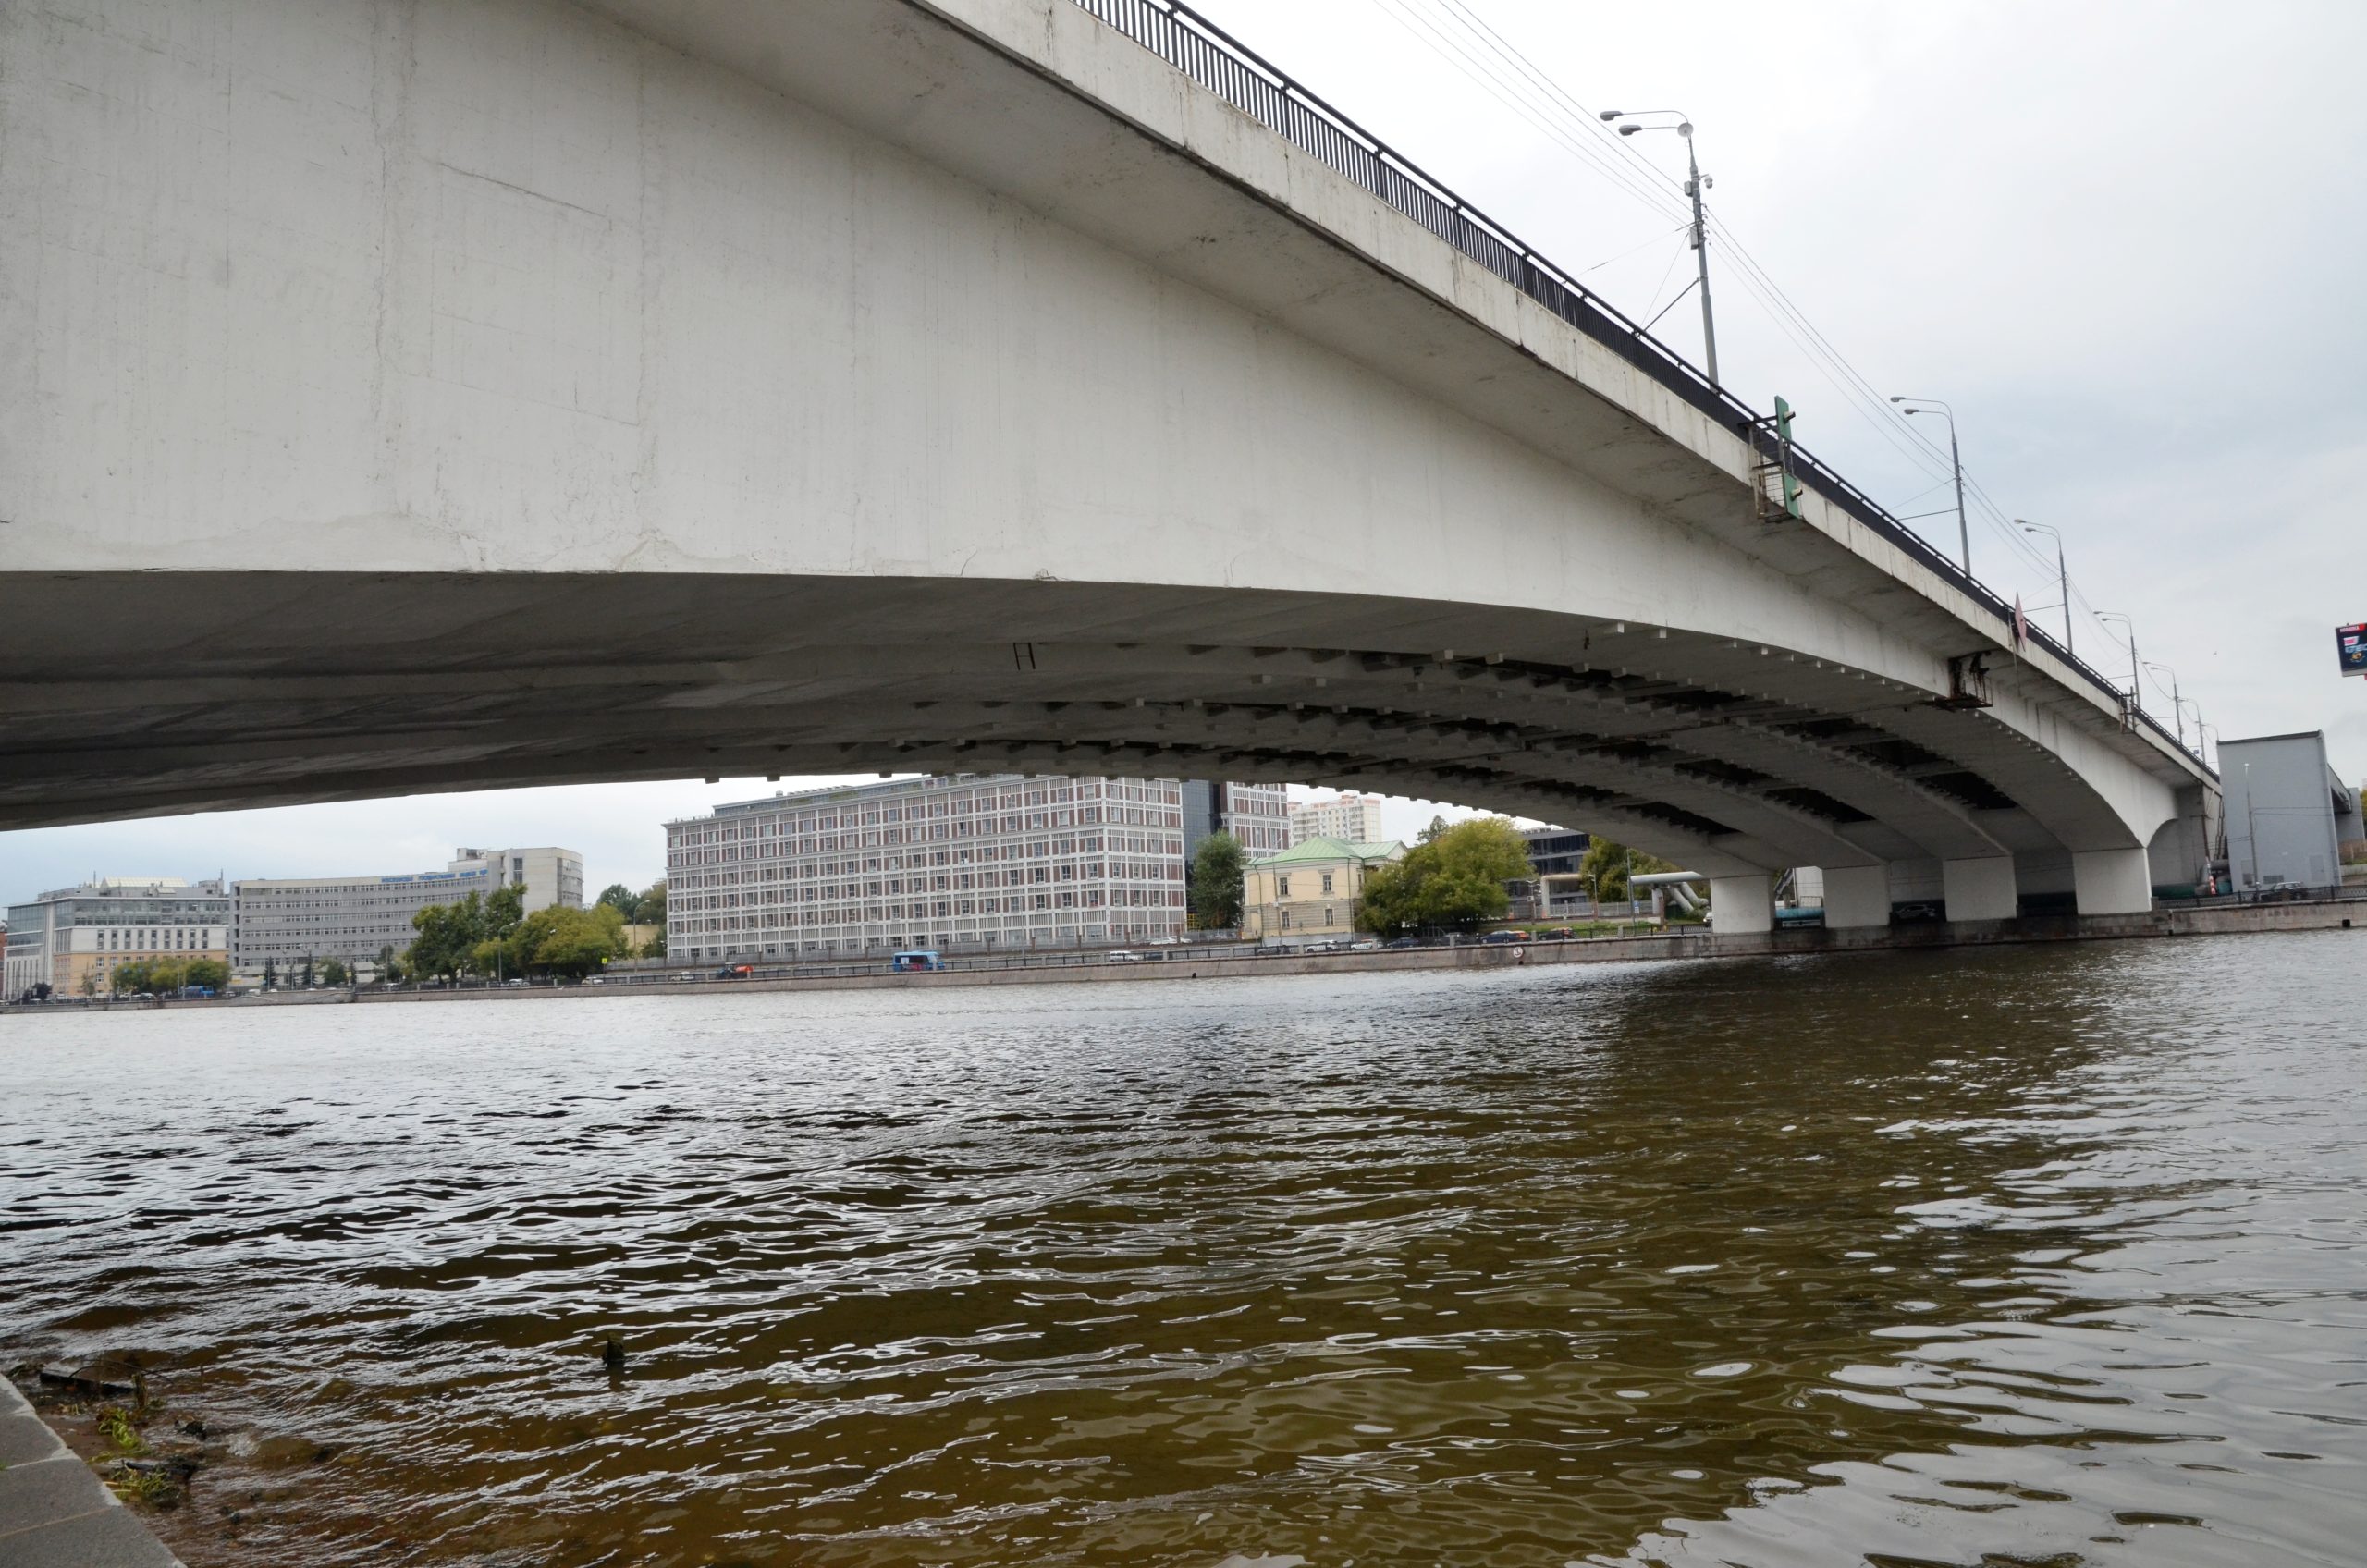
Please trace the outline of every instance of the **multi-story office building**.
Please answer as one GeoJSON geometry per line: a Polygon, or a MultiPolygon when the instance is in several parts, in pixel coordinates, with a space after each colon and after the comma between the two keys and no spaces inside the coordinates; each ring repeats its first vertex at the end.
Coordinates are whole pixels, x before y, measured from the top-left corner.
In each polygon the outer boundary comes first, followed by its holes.
{"type": "Polygon", "coordinates": [[[1008,949],[1106,941],[1146,942],[1179,937],[1185,925],[1184,819],[1180,781],[957,774],[809,790],[719,806],[710,815],[668,823],[668,955],[693,962],[882,954],[907,948],[1008,949]]]}
{"type": "Polygon", "coordinates": [[[1380,796],[1355,794],[1340,794],[1291,803],[1288,809],[1291,845],[1296,845],[1318,839],[1330,839],[1350,843],[1380,841],[1382,838],[1380,796]]]}
{"type": "Polygon", "coordinates": [[[1184,852],[1187,862],[1196,855],[1200,843],[1217,831],[1226,832],[1241,845],[1247,858],[1254,859],[1279,852],[1290,846],[1289,803],[1282,785],[1187,780],[1181,785],[1184,819],[1184,852]]]}
{"type": "Polygon", "coordinates": [[[231,957],[234,970],[241,978],[260,975],[268,962],[282,968],[333,957],[371,966],[389,948],[399,955],[416,937],[413,916],[425,907],[460,902],[472,892],[484,896],[504,886],[525,885],[525,913],[557,904],[580,908],[583,876],[581,853],[561,848],[488,851],[460,849],[443,872],[239,880],[231,888],[231,957]]]}
{"type": "Polygon", "coordinates": [[[1395,841],[1347,841],[1319,836],[1273,856],[1249,864],[1245,869],[1242,936],[1265,942],[1295,945],[1349,938],[1355,933],[1356,907],[1366,878],[1378,867],[1404,858],[1405,846],[1395,841]]]}
{"type": "Polygon", "coordinates": [[[55,994],[69,996],[106,992],[116,969],[126,962],[164,958],[227,960],[231,904],[219,879],[192,883],[177,878],[103,878],[73,888],[52,891],[7,910],[8,946],[0,965],[0,990],[13,998],[46,984],[55,994]]]}
{"type": "Polygon", "coordinates": [[[581,908],[583,902],[583,870],[581,853],[565,848],[547,846],[502,850],[458,849],[447,870],[459,873],[480,862],[491,867],[497,885],[524,887],[523,910],[530,913],[546,907],[581,908]]]}

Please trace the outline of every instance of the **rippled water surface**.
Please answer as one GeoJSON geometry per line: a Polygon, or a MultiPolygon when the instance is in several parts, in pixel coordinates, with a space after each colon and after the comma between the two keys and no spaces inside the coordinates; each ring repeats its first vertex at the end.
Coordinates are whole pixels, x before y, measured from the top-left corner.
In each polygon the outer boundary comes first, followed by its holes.
{"type": "Polygon", "coordinates": [[[2367,945],[2335,934],[1492,974],[65,1015],[0,1018],[0,1357],[49,1362],[139,1352],[170,1398],[241,1439],[303,1438],[208,1468],[166,1532],[190,1564],[1215,1564],[1231,1555],[1346,1564],[2355,1564],[2367,1561],[2367,945]],[[598,1351],[612,1331],[631,1356],[612,1379],[598,1351]]]}

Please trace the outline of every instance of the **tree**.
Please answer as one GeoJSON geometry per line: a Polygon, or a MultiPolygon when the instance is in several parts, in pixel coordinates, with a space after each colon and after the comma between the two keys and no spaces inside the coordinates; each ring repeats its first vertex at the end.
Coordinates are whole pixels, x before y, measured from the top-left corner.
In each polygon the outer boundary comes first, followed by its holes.
{"type": "Polygon", "coordinates": [[[1245,856],[1239,843],[1231,834],[1220,831],[1202,840],[1188,869],[1187,887],[1190,924],[1196,930],[1233,929],[1240,925],[1244,897],[1244,871],[1245,856]]]}
{"type": "Polygon", "coordinates": [[[185,963],[182,980],[184,986],[206,987],[219,993],[227,989],[230,979],[230,969],[227,962],[213,959],[193,959],[185,963]]]}
{"type": "Polygon", "coordinates": [[[1367,876],[1357,907],[1358,928],[1392,934],[1416,928],[1470,928],[1502,916],[1509,907],[1508,882],[1526,879],[1532,874],[1524,839],[1505,818],[1487,816],[1446,827],[1441,824],[1397,864],[1378,867],[1367,876]]]}
{"type": "Polygon", "coordinates": [[[473,891],[458,903],[426,906],[414,913],[411,923],[417,935],[407,950],[405,962],[415,975],[448,978],[459,974],[475,940],[480,900],[473,891]]]}
{"type": "Polygon", "coordinates": [[[79,987],[81,995],[87,998],[94,997],[99,989],[99,977],[95,968],[83,972],[79,987]]]}
{"type": "Polygon", "coordinates": [[[263,988],[267,991],[275,989],[276,985],[276,961],[267,959],[264,968],[263,978],[263,988]]]}
{"type": "Polygon", "coordinates": [[[299,988],[309,989],[313,987],[315,980],[313,958],[308,953],[305,957],[299,988]]]}
{"type": "Polygon", "coordinates": [[[656,926],[654,935],[642,948],[641,956],[657,958],[667,957],[667,911],[668,883],[661,877],[640,896],[637,923],[656,926]]]}
{"type": "Polygon", "coordinates": [[[346,986],[352,975],[346,965],[339,958],[330,957],[323,965],[321,974],[323,984],[332,988],[346,986]]]}
{"type": "Polygon", "coordinates": [[[638,920],[641,896],[634,893],[622,884],[614,884],[606,888],[598,897],[595,904],[617,908],[625,922],[633,923],[638,920]]]}
{"type": "Polygon", "coordinates": [[[1630,899],[1628,877],[1631,871],[1646,875],[1682,869],[1666,862],[1600,837],[1592,838],[1580,867],[1598,902],[1622,902],[1630,899]]]}
{"type": "Polygon", "coordinates": [[[522,922],[513,939],[522,965],[537,972],[579,978],[625,952],[626,944],[622,913],[615,905],[603,903],[589,910],[555,906],[537,911],[522,922]]]}

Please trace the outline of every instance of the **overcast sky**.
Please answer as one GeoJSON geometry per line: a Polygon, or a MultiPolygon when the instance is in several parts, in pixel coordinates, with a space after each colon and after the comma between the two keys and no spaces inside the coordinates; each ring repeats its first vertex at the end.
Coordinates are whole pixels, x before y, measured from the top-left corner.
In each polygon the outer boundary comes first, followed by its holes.
{"type": "MultiPolygon", "coordinates": [[[[2175,668],[2180,690],[2226,737],[2324,728],[2345,777],[2367,775],[2367,682],[2336,675],[2332,627],[2367,619],[2360,507],[2367,495],[2367,316],[2358,296],[2367,224],[2354,167],[2367,152],[2367,97],[2351,80],[2367,49],[2367,5],[2022,4],[1872,1],[1657,5],[1466,0],[1198,0],[1228,30],[1639,320],[1667,303],[1689,276],[1674,185],[1684,148],[1665,132],[1620,141],[1584,123],[1592,110],[1679,106],[1692,116],[1714,214],[1748,255],[1713,235],[1711,270],[1723,381],[1755,406],[1782,392],[1800,411],[1799,438],[1899,515],[1948,507],[1944,465],[1898,423],[1841,392],[1848,374],[1811,354],[1744,275],[1748,260],[1872,388],[1953,402],[1976,496],[1972,547],[1978,574],[2034,607],[2054,603],[2052,542],[2026,554],[1981,503],[2063,531],[2078,602],[2132,616],[2142,656],[2175,668]],[[1480,24],[1551,80],[1527,81],[1480,24]]],[[[662,873],[664,819],[807,780],[540,789],[251,812],[0,835],[0,900],[99,875],[268,876],[439,867],[454,845],[563,843],[584,851],[590,884],[644,884],[662,873]]],[[[2079,653],[2126,680],[2128,652],[2084,615],[2072,627],[2079,653]]],[[[1660,321],[1658,334],[1698,360],[1699,312],[1689,296],[1660,321]]],[[[1432,811],[1394,806],[1389,830],[1410,834],[1432,811]]],[[[1951,514],[1916,523],[1954,553],[1951,514]]],[[[2148,706],[2171,712],[2148,675],[2148,706]]]]}

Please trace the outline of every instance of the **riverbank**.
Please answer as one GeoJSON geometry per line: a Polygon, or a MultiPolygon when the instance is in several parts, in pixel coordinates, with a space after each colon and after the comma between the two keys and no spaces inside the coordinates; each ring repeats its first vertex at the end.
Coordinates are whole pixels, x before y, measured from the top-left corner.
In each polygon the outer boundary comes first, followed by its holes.
{"type": "Polygon", "coordinates": [[[1162,960],[1122,962],[1067,961],[901,974],[843,971],[716,982],[704,968],[609,976],[581,986],[487,986],[446,990],[279,992],[202,1000],[73,1004],[102,1010],[111,1007],[218,1008],[492,1000],[546,1000],[555,998],[705,994],[714,986],[755,992],[916,988],[1054,984],[1115,984],[1261,976],[1504,969],[1516,967],[1807,956],[1822,953],[2156,938],[2247,933],[2367,928],[2367,899],[2165,909],[2124,916],[2032,916],[1993,922],[1932,922],[1858,929],[1795,928],[1746,936],[1720,936],[1699,927],[1681,927],[1651,935],[1348,952],[1257,955],[1238,950],[1196,954],[1187,948],[1166,949],[1162,960]]]}
{"type": "Polygon", "coordinates": [[[180,1568],[179,1562],[42,1418],[8,1378],[0,1378],[0,1561],[17,1568],[180,1568]]]}

